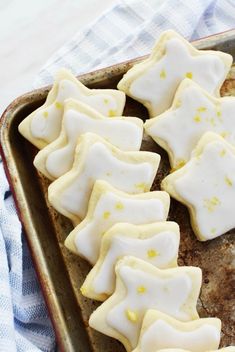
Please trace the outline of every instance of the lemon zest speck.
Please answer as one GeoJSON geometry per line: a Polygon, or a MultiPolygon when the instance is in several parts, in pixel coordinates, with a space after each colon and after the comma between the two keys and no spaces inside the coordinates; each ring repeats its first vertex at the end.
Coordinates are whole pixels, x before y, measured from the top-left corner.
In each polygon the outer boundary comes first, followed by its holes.
{"type": "Polygon", "coordinates": [[[159,255],[159,254],[156,250],[152,249],[151,249],[147,251],[147,254],[149,258],[153,258],[159,255]]]}
{"type": "Polygon", "coordinates": [[[224,149],[222,149],[219,154],[221,157],[225,156],[226,152],[226,150],[224,149]]]}
{"type": "Polygon", "coordinates": [[[137,288],[137,292],[141,294],[145,293],[146,291],[146,287],[142,286],[140,286],[137,288]]]}
{"type": "Polygon", "coordinates": [[[55,103],[55,107],[58,109],[62,109],[63,106],[60,102],[56,101],[55,103]]]}
{"type": "Polygon", "coordinates": [[[165,79],[166,77],[166,72],[163,68],[160,73],[160,78],[165,79]]]}
{"type": "Polygon", "coordinates": [[[182,103],[183,102],[179,99],[178,99],[175,104],[175,106],[176,108],[181,107],[182,103]]]}
{"type": "Polygon", "coordinates": [[[208,109],[207,108],[202,106],[198,108],[197,111],[200,112],[204,112],[208,109]]]}
{"type": "Polygon", "coordinates": [[[195,115],[194,117],[194,121],[198,123],[201,122],[201,117],[199,115],[195,115]]]}
{"type": "Polygon", "coordinates": [[[135,312],[131,310],[127,309],[126,312],[126,316],[128,319],[130,321],[134,323],[136,323],[138,319],[138,313],[135,312]]]}
{"type": "Polygon", "coordinates": [[[226,131],[222,132],[220,134],[221,137],[226,138],[228,136],[228,132],[226,131]]]}
{"type": "Polygon", "coordinates": [[[112,117],[116,116],[116,112],[117,111],[110,109],[108,113],[109,117],[112,117]]]}
{"type": "Polygon", "coordinates": [[[46,119],[48,117],[48,113],[49,112],[45,111],[44,110],[43,115],[46,119]]]}
{"type": "Polygon", "coordinates": [[[192,72],[188,72],[184,75],[188,78],[191,79],[193,78],[193,76],[192,72]]]}
{"type": "Polygon", "coordinates": [[[115,207],[117,210],[121,210],[125,207],[124,206],[121,202],[117,202],[119,203],[116,203],[115,207]]]}
{"type": "Polygon", "coordinates": [[[103,218],[106,219],[108,219],[110,216],[110,212],[109,211],[105,211],[103,214],[103,218]]]}
{"type": "Polygon", "coordinates": [[[204,207],[206,207],[209,212],[213,212],[218,205],[221,204],[220,200],[215,196],[209,199],[204,199],[204,207]]]}
{"type": "Polygon", "coordinates": [[[233,183],[229,177],[225,176],[225,181],[228,186],[231,187],[233,186],[233,183]]]}
{"type": "Polygon", "coordinates": [[[146,189],[146,185],[143,181],[142,183],[139,183],[135,185],[135,187],[144,191],[146,189]]]}

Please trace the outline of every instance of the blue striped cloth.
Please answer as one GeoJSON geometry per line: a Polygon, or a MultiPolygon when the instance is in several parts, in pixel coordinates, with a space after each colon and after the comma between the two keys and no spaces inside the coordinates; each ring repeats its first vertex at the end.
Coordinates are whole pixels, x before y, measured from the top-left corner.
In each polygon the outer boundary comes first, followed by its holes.
{"type": "Polygon", "coordinates": [[[54,332],[49,319],[47,310],[35,273],[24,235],[23,236],[21,225],[18,219],[9,186],[4,173],[2,162],[0,160],[0,352],[31,351],[51,351],[55,350],[55,339],[54,332]]]}
{"type": "MultiPolygon", "coordinates": [[[[52,82],[54,73],[61,67],[66,67],[70,69],[77,75],[95,69],[148,53],[157,37],[161,31],[169,28],[174,29],[190,40],[205,36],[232,28],[235,22],[235,0],[150,0],[146,1],[136,0],[122,0],[115,3],[116,4],[94,22],[77,34],[50,59],[39,73],[35,82],[36,87],[47,84],[52,82]]],[[[55,351],[55,338],[48,314],[35,273],[20,223],[17,217],[13,201],[3,169],[2,162],[0,161],[0,294],[0,352],[31,351],[55,351]]]]}
{"type": "Polygon", "coordinates": [[[55,72],[61,67],[66,67],[77,75],[120,62],[149,53],[154,43],[161,32],[168,29],[173,29],[189,40],[194,40],[201,37],[228,30],[235,27],[235,0],[145,0],[124,0],[117,1],[115,5],[94,22],[75,35],[72,39],[54,54],[40,71],[34,83],[35,88],[52,82],[55,72]]]}

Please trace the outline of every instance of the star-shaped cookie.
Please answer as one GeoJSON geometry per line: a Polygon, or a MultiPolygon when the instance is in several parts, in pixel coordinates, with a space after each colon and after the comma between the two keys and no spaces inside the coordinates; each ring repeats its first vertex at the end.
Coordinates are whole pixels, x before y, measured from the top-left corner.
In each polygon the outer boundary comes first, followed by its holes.
{"type": "Polygon", "coordinates": [[[160,160],[160,156],[157,153],[140,151],[128,152],[124,152],[114,146],[99,136],[91,133],[86,133],[79,138],[78,145],[75,152],[74,164],[71,170],[53,182],[48,189],[48,198],[50,202],[57,211],[66,216],[76,223],[86,215],[89,198],[93,187],[96,180],[100,179],[108,181],[109,183],[123,191],[133,194],[149,191],[156,174],[160,160]]]}
{"type": "Polygon", "coordinates": [[[124,344],[127,351],[136,348],[144,315],[148,309],[155,309],[172,316],[177,319],[183,321],[188,321],[198,319],[198,314],[196,309],[196,305],[201,285],[201,269],[196,267],[180,267],[161,270],[146,262],[137,258],[128,256],[118,261],[115,270],[117,278],[115,292],[91,314],[89,325],[93,328],[107,335],[115,338],[124,344]]]}
{"type": "Polygon", "coordinates": [[[118,85],[118,89],[125,92],[127,95],[140,102],[148,109],[150,118],[162,113],[171,106],[176,90],[181,81],[186,77],[192,79],[210,93],[219,96],[221,86],[232,64],[232,56],[223,52],[207,50],[198,50],[177,33],[171,30],[163,32],[156,44],[150,56],[142,62],[133,66],[124,76],[118,85]]]}
{"type": "Polygon", "coordinates": [[[200,140],[189,161],[185,166],[167,176],[162,182],[162,189],[166,190],[171,196],[187,206],[190,212],[191,222],[194,231],[199,240],[204,241],[212,239],[223,234],[229,230],[235,227],[235,210],[234,206],[235,192],[235,148],[218,135],[208,131],[200,140]]]}
{"type": "Polygon", "coordinates": [[[132,352],[153,352],[168,348],[178,348],[188,350],[192,352],[201,352],[210,351],[218,348],[220,343],[221,323],[220,319],[214,318],[204,318],[186,322],[182,322],[171,317],[159,311],[150,309],[147,312],[144,317],[137,348],[132,352]]]}
{"type": "Polygon", "coordinates": [[[102,114],[109,117],[118,116],[122,115],[125,103],[125,94],[115,89],[90,89],[85,86],[79,81],[68,71],[62,68],[57,74],[52,88],[49,93],[45,102],[41,107],[34,111],[21,122],[19,126],[19,132],[28,140],[38,148],[41,149],[54,140],[59,136],[61,128],[61,122],[63,114],[64,101],[68,98],[73,98],[90,106],[98,111],[102,114]]]}
{"type": "Polygon", "coordinates": [[[80,224],[76,226],[66,239],[65,244],[68,249],[88,260],[93,266],[98,259],[102,237],[106,231],[110,229],[115,224],[121,222],[126,222],[134,224],[148,224],[160,221],[164,221],[167,219],[170,203],[170,198],[167,192],[159,191],[148,192],[137,194],[129,194],[121,191],[113,187],[108,183],[101,180],[95,182],[89,201],[87,215],[80,224]]]}
{"type": "Polygon", "coordinates": [[[40,151],[36,156],[34,160],[34,164],[37,169],[47,177],[52,180],[58,178],[71,169],[73,162],[75,149],[76,147],[78,138],[83,134],[87,132],[95,133],[101,136],[106,140],[122,150],[131,151],[139,150],[141,145],[143,132],[143,122],[141,119],[134,117],[115,117],[109,119],[88,106],[73,99],[67,99],[64,104],[64,115],[63,115],[61,131],[59,137],[40,151]]]}
{"type": "Polygon", "coordinates": [[[191,153],[199,140],[205,132],[210,131],[218,133],[235,146],[235,97],[216,98],[210,95],[197,84],[191,80],[185,78],[178,88],[171,108],[162,114],[152,119],[147,120],[144,126],[146,133],[152,137],[157,143],[167,151],[172,168],[176,169],[184,165],[190,158],[191,153]]]}
{"type": "MultiPolygon", "coordinates": [[[[85,296],[94,299],[103,301],[109,297],[114,292],[115,286],[115,265],[118,260],[126,255],[130,255],[144,260],[150,263],[160,269],[164,269],[178,266],[177,262],[180,236],[179,227],[175,222],[168,222],[167,221],[143,225],[134,225],[126,223],[119,223],[115,225],[108,231],[104,234],[101,243],[100,254],[97,262],[86,278],[82,286],[81,291],[85,296]]],[[[138,290],[144,294],[144,287],[138,290]]]]}

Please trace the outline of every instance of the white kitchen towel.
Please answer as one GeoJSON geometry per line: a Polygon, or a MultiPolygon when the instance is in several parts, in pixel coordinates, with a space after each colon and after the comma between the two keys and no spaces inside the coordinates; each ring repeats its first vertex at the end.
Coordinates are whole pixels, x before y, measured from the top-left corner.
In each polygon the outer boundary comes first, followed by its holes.
{"type": "Polygon", "coordinates": [[[174,29],[189,40],[193,40],[216,33],[228,30],[235,27],[235,0],[186,0],[119,0],[116,4],[93,23],[84,28],[81,32],[78,33],[51,57],[39,73],[34,83],[34,87],[39,87],[47,84],[52,83],[55,72],[62,67],[67,67],[75,74],[80,74],[149,53],[156,39],[163,30],[170,29],[174,29]]]}
{"type": "MultiPolygon", "coordinates": [[[[79,74],[148,53],[153,45],[154,41],[163,30],[171,28],[176,30],[190,40],[233,28],[235,21],[235,0],[229,0],[125,0],[120,0],[98,19],[73,37],[57,52],[53,56],[40,71],[35,83],[37,87],[52,82],[54,73],[61,67],[66,67],[72,70],[75,74],[79,74]]],[[[3,169],[2,162],[0,161],[0,294],[0,352],[55,351],[55,339],[45,304],[43,299],[20,223],[17,217],[13,201],[3,169]]]]}
{"type": "Polygon", "coordinates": [[[55,339],[54,332],[49,319],[47,309],[36,276],[20,222],[17,216],[12,196],[4,173],[2,161],[0,159],[0,352],[21,352],[25,351],[29,352],[43,351],[47,352],[55,350],[55,339]]]}

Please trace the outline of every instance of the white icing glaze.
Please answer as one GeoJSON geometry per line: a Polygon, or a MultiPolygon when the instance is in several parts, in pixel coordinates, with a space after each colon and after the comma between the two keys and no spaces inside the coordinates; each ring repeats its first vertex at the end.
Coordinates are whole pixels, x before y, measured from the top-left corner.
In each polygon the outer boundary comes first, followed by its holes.
{"type": "MultiPolygon", "coordinates": [[[[174,317],[179,320],[186,321],[191,320],[192,316],[183,309],[189,304],[188,300],[192,290],[192,278],[185,272],[183,267],[177,269],[178,273],[174,272],[174,274],[164,277],[157,276],[144,271],[126,266],[123,265],[119,270],[119,274],[126,288],[127,293],[124,299],[112,308],[110,310],[107,314],[106,319],[107,324],[124,336],[130,341],[132,348],[136,347],[144,314],[145,314],[148,309],[156,309],[174,317]],[[127,317],[126,313],[128,310],[138,315],[136,321],[130,321],[127,317]],[[138,291],[138,286],[143,286],[146,290],[144,294],[140,294],[138,291]]],[[[168,271],[176,269],[165,269],[164,272],[168,271]]]]}
{"type": "MultiPolygon", "coordinates": [[[[63,128],[67,141],[67,145],[63,146],[58,146],[57,140],[54,141],[55,148],[51,143],[47,151],[51,150],[48,155],[47,153],[46,166],[47,171],[55,178],[59,177],[69,170],[72,166],[77,141],[79,136],[87,132],[92,132],[98,134],[117,147],[123,150],[131,151],[132,150],[138,150],[140,147],[142,139],[142,128],[134,122],[119,118],[106,119],[95,119],[84,113],[74,110],[69,110],[64,114],[63,121],[63,128]]],[[[45,155],[45,150],[43,150],[43,155],[45,155]]]]}
{"type": "Polygon", "coordinates": [[[105,93],[97,93],[89,94],[81,87],[73,82],[66,79],[59,82],[57,95],[54,102],[50,105],[37,110],[33,116],[30,127],[32,136],[35,138],[39,138],[44,140],[49,143],[56,139],[59,135],[61,127],[61,121],[63,114],[63,104],[66,98],[73,98],[87,104],[106,116],[109,116],[109,112],[112,111],[112,115],[120,115],[116,111],[118,107],[115,97],[110,94],[103,92],[105,93]],[[47,116],[44,116],[46,112],[47,116]]]}
{"type": "Polygon", "coordinates": [[[222,234],[235,227],[235,213],[234,208],[235,186],[235,156],[234,151],[230,149],[226,142],[221,139],[209,143],[205,146],[201,155],[193,158],[188,162],[184,168],[184,174],[174,181],[174,186],[177,194],[192,206],[194,210],[196,223],[204,240],[212,239],[222,234]]]}
{"type": "Polygon", "coordinates": [[[179,239],[178,234],[172,231],[163,231],[149,238],[141,239],[130,237],[128,237],[128,233],[117,235],[112,238],[110,247],[103,262],[99,271],[96,275],[92,284],[94,291],[99,294],[105,293],[109,295],[114,291],[115,285],[115,275],[114,268],[117,261],[119,259],[126,255],[132,255],[148,262],[161,269],[168,267],[171,262],[176,258],[178,253],[179,239]]]}
{"type": "Polygon", "coordinates": [[[115,224],[121,222],[126,222],[138,225],[139,224],[146,224],[166,220],[167,214],[165,214],[163,202],[153,193],[151,198],[144,199],[135,197],[131,198],[121,196],[112,192],[105,192],[99,199],[91,219],[87,222],[84,218],[84,222],[79,225],[74,231],[77,231],[74,242],[78,253],[94,265],[98,258],[102,236],[105,232],[115,224]],[[104,214],[109,214],[109,216],[104,219],[104,214]]]}
{"type": "Polygon", "coordinates": [[[38,139],[42,139],[49,143],[58,137],[60,132],[61,127],[61,123],[63,112],[63,108],[56,108],[55,103],[52,104],[46,108],[41,109],[37,110],[33,116],[30,127],[31,133],[33,137],[38,139]],[[44,117],[44,112],[48,113],[48,116],[44,117]],[[49,115],[51,117],[48,119],[49,115]]]}
{"type": "Polygon", "coordinates": [[[180,348],[188,350],[194,352],[203,352],[218,348],[220,341],[220,331],[217,327],[202,321],[201,326],[189,331],[183,331],[179,330],[175,327],[163,320],[159,319],[152,324],[144,333],[141,338],[140,345],[140,352],[154,352],[164,348],[180,348]]]}
{"type": "Polygon", "coordinates": [[[123,159],[118,158],[114,152],[104,144],[100,142],[95,142],[88,149],[82,170],[77,174],[76,170],[72,169],[70,174],[68,173],[62,176],[58,180],[60,185],[61,180],[65,180],[68,179],[67,174],[70,176],[69,181],[62,191],[60,187],[52,186],[52,184],[56,185],[57,180],[49,186],[49,193],[52,192],[54,197],[58,199],[62,208],[71,213],[78,216],[82,219],[86,215],[88,203],[91,191],[95,181],[99,179],[108,181],[113,186],[123,191],[130,193],[139,193],[149,190],[153,181],[156,171],[152,164],[146,159],[146,161],[138,161],[138,154],[141,152],[132,152],[137,154],[133,158],[133,162],[127,161],[126,157],[131,154],[122,151],[123,159]]]}
{"type": "MultiPolygon", "coordinates": [[[[174,168],[183,162],[187,162],[190,158],[191,153],[201,136],[208,131],[213,131],[221,135],[235,146],[235,98],[223,98],[215,100],[211,100],[199,86],[194,83],[187,82],[187,85],[178,96],[177,99],[180,103],[180,106],[164,113],[162,115],[148,121],[146,125],[147,132],[154,140],[159,138],[167,144],[173,155],[173,159],[170,165],[174,168]]],[[[185,80],[182,85],[186,84],[185,80]]]]}
{"type": "Polygon", "coordinates": [[[143,73],[131,83],[130,90],[131,96],[141,100],[145,100],[151,104],[152,116],[159,114],[170,107],[176,90],[180,82],[188,75],[196,82],[209,92],[214,93],[219,83],[223,78],[227,71],[221,58],[214,53],[192,55],[188,48],[185,45],[179,38],[171,38],[165,42],[165,53],[159,61],[153,61],[151,65],[147,68],[143,68],[143,73]]]}

